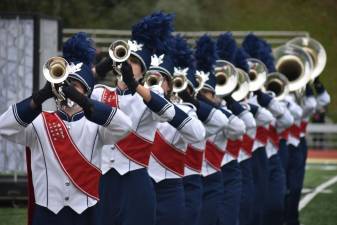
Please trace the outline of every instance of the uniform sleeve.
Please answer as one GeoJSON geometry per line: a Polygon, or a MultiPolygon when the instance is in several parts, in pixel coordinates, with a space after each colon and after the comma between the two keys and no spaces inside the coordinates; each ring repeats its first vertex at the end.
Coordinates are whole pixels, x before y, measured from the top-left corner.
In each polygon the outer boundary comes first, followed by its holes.
{"type": "Polygon", "coordinates": [[[244,135],[246,131],[246,127],[244,122],[238,117],[234,115],[232,115],[227,119],[229,119],[227,127],[223,131],[225,135],[226,136],[230,139],[232,140],[236,140],[240,138],[244,135]]]}
{"type": "Polygon", "coordinates": [[[306,95],[303,99],[303,103],[302,107],[303,113],[302,118],[306,119],[310,117],[315,111],[317,106],[317,102],[314,96],[309,96],[308,98],[306,95]]]}
{"type": "Polygon", "coordinates": [[[256,122],[252,113],[246,110],[242,112],[239,116],[239,117],[244,123],[246,128],[246,132],[250,134],[254,133],[254,132],[256,129],[256,122]]]}
{"type": "Polygon", "coordinates": [[[302,109],[298,104],[291,100],[288,105],[288,109],[293,117],[293,118],[295,122],[297,121],[301,121],[303,113],[303,110],[302,109]]]}
{"type": "Polygon", "coordinates": [[[182,137],[186,143],[195,143],[200,142],[205,139],[205,132],[206,134],[205,128],[202,123],[197,117],[196,113],[192,110],[191,109],[188,113],[189,118],[191,118],[179,131],[182,136],[182,137]]]}
{"type": "Polygon", "coordinates": [[[104,125],[105,126],[100,126],[99,131],[99,135],[101,136],[103,143],[103,145],[110,145],[114,144],[120,140],[121,139],[128,135],[131,130],[132,123],[129,117],[124,113],[120,110],[116,108],[113,108],[110,115],[109,114],[109,118],[104,125]]]}
{"type": "Polygon", "coordinates": [[[172,103],[168,102],[165,98],[156,93],[152,91],[151,92],[151,100],[148,102],[144,102],[147,106],[153,113],[153,119],[157,121],[164,122],[172,121],[175,116],[175,108],[172,103]]]}
{"type": "Polygon", "coordinates": [[[229,120],[227,116],[221,110],[213,108],[207,119],[204,123],[204,125],[206,129],[206,138],[207,138],[227,128],[229,120]]]}
{"type": "Polygon", "coordinates": [[[255,117],[256,122],[257,126],[264,126],[270,124],[273,120],[274,118],[270,111],[262,107],[258,107],[257,110],[255,117]]]}
{"type": "Polygon", "coordinates": [[[9,107],[9,109],[0,116],[0,134],[3,138],[15,143],[23,145],[30,146],[33,141],[33,137],[34,139],[32,124],[28,125],[24,123],[17,113],[17,109],[16,105],[12,105],[14,106],[9,107]]]}
{"type": "Polygon", "coordinates": [[[326,90],[325,89],[322,93],[318,94],[316,98],[317,102],[317,106],[318,110],[320,108],[326,107],[330,102],[331,101],[330,96],[326,90]]]}
{"type": "Polygon", "coordinates": [[[291,126],[294,122],[294,118],[293,117],[288,109],[286,109],[283,114],[283,115],[277,118],[276,121],[276,127],[278,132],[280,132],[291,126]]]}

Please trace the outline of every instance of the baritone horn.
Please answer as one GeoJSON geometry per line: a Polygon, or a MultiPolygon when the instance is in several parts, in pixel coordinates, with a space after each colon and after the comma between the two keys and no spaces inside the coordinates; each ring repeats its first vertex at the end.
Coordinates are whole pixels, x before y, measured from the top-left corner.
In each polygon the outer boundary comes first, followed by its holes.
{"type": "Polygon", "coordinates": [[[215,70],[216,83],[215,90],[215,94],[219,96],[224,96],[232,92],[235,88],[238,82],[238,73],[236,69],[232,64],[227,61],[223,60],[218,60],[216,61],[215,70]]]}
{"type": "Polygon", "coordinates": [[[43,69],[43,74],[45,78],[45,79],[51,83],[52,90],[58,101],[64,101],[65,99],[64,94],[63,94],[61,89],[61,85],[58,85],[58,89],[55,85],[56,84],[60,84],[66,81],[67,78],[70,72],[70,68],[69,64],[64,58],[60,57],[53,57],[49,59],[48,59],[46,63],[44,64],[43,69]]]}
{"type": "Polygon", "coordinates": [[[249,91],[256,91],[260,89],[263,85],[266,79],[267,73],[268,73],[267,68],[263,62],[255,58],[248,58],[247,61],[249,68],[248,74],[249,78],[249,91]]]}
{"type": "Polygon", "coordinates": [[[289,82],[289,90],[290,92],[298,90],[306,86],[307,82],[310,80],[313,69],[313,63],[311,58],[308,53],[307,53],[301,48],[297,46],[287,44],[282,46],[275,49],[273,53],[275,60],[275,64],[276,70],[286,76],[289,82]]]}
{"type": "Polygon", "coordinates": [[[312,81],[321,74],[325,67],[326,66],[327,56],[326,52],[323,46],[317,40],[307,37],[298,37],[289,41],[287,44],[297,46],[301,48],[311,57],[313,64],[313,70],[310,77],[312,81]]]}
{"type": "Polygon", "coordinates": [[[249,84],[250,80],[248,74],[243,70],[239,68],[236,68],[238,72],[238,82],[234,90],[231,95],[234,100],[239,101],[243,100],[249,93],[249,84]]]}
{"type": "Polygon", "coordinates": [[[268,74],[267,79],[264,85],[264,90],[268,91],[272,91],[275,95],[275,98],[279,100],[283,100],[282,99],[289,94],[289,82],[286,76],[278,72],[275,72],[268,74]]]}

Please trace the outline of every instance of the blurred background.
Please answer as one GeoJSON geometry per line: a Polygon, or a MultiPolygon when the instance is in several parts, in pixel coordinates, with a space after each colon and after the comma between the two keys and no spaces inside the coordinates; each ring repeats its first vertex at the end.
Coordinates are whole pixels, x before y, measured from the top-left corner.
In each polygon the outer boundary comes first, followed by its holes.
{"type": "MultiPolygon", "coordinates": [[[[70,36],[79,31],[85,31],[89,33],[97,44],[98,61],[113,40],[119,38],[127,39],[132,25],[142,17],[156,10],[175,13],[176,17],[175,24],[176,31],[184,33],[192,44],[195,38],[206,32],[214,36],[226,31],[233,31],[238,41],[249,32],[254,32],[270,41],[275,47],[284,43],[295,36],[309,35],[319,41],[324,47],[328,55],[326,68],[320,77],[330,95],[332,100],[328,108],[316,113],[312,122],[319,122],[318,126],[312,123],[309,127],[309,145],[312,150],[310,154],[305,194],[310,193],[321,183],[337,175],[337,125],[333,124],[337,121],[337,90],[336,70],[337,54],[337,0],[263,0],[115,0],[1,0],[0,7],[0,78],[0,113],[7,109],[9,105],[27,96],[45,82],[41,74],[42,65],[50,57],[60,52],[63,42],[70,36]],[[315,150],[319,149],[319,155],[315,150]]],[[[22,146],[18,146],[0,139],[0,203],[8,208],[0,208],[0,224],[25,224],[25,205],[26,197],[25,158],[22,146]],[[20,207],[14,210],[8,206],[20,207]]],[[[336,224],[337,218],[333,203],[337,201],[337,186],[333,185],[329,190],[335,195],[323,194],[314,199],[315,204],[310,204],[302,210],[302,216],[305,225],[316,224],[328,225],[336,224]]]]}

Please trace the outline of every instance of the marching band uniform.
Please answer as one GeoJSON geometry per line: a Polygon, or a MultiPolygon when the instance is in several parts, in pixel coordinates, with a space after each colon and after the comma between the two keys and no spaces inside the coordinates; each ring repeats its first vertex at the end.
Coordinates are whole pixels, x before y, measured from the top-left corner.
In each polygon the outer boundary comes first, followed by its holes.
{"type": "MultiPolygon", "coordinates": [[[[31,150],[31,166],[35,197],[35,208],[33,220],[33,224],[95,224],[94,209],[99,198],[98,191],[98,183],[101,173],[99,169],[100,165],[101,147],[106,144],[113,144],[125,136],[130,131],[131,123],[130,119],[120,110],[89,99],[70,86],[63,88],[66,97],[71,99],[85,110],[78,112],[71,116],[60,109],[56,112],[41,112],[41,105],[47,98],[52,97],[51,90],[47,91],[48,83],[44,89],[30,97],[10,107],[0,118],[0,133],[3,137],[20,144],[28,146],[31,150]],[[32,107],[32,100],[38,107],[32,107]]],[[[94,54],[94,50],[84,33],[79,33],[66,42],[63,50],[65,58],[71,63],[69,78],[80,82],[85,88],[89,95],[93,87],[94,81],[90,68],[94,54]]]]}
{"type": "MultiPolygon", "coordinates": [[[[156,225],[184,224],[185,199],[183,182],[182,177],[184,176],[185,154],[188,143],[197,143],[204,139],[205,135],[205,129],[202,124],[198,119],[196,113],[196,109],[193,105],[184,103],[174,103],[176,113],[174,121],[158,124],[154,142],[151,148],[151,153],[148,170],[150,176],[153,180],[156,193],[157,204],[156,215],[156,225]]],[[[181,48],[177,49],[177,43],[178,39],[172,38],[172,48],[169,53],[164,56],[161,64],[151,64],[150,71],[160,71],[168,82],[172,81],[172,75],[188,75],[180,67],[179,57],[183,50],[181,48]]]]}
{"type": "MultiPolygon", "coordinates": [[[[156,200],[154,187],[146,168],[149,162],[151,152],[150,151],[154,140],[158,122],[163,122],[170,121],[171,123],[180,125],[181,113],[176,113],[174,105],[170,103],[162,97],[160,91],[156,90],[155,88],[151,89],[151,100],[148,102],[143,101],[143,98],[135,91],[139,84],[133,77],[132,71],[123,70],[123,66],[128,65],[127,63],[122,65],[122,69],[123,81],[127,84],[128,88],[123,90],[119,86],[115,89],[98,87],[94,90],[93,97],[102,101],[108,104],[116,105],[132,119],[132,132],[127,137],[110,147],[111,151],[105,151],[109,160],[103,163],[104,170],[100,185],[100,195],[102,200],[100,203],[100,224],[123,224],[127,225],[136,224],[155,224],[156,200]]],[[[151,58],[152,52],[158,48],[163,48],[165,41],[168,41],[169,35],[172,30],[172,15],[157,12],[145,17],[139,22],[133,26],[132,35],[133,40],[129,42],[131,49],[131,55],[137,58],[141,63],[144,72],[147,70],[151,63],[151,58]]],[[[160,61],[159,57],[156,61],[160,61]]]]}

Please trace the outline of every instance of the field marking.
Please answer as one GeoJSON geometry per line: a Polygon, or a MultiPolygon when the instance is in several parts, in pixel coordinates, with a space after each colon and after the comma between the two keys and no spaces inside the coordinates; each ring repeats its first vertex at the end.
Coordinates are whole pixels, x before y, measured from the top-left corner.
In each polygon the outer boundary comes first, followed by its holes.
{"type": "Polygon", "coordinates": [[[303,198],[300,202],[299,207],[299,211],[306,207],[311,200],[318,194],[324,191],[325,189],[334,184],[337,182],[337,176],[334,177],[323,183],[317,187],[315,189],[313,192],[306,195],[303,198]]]}

